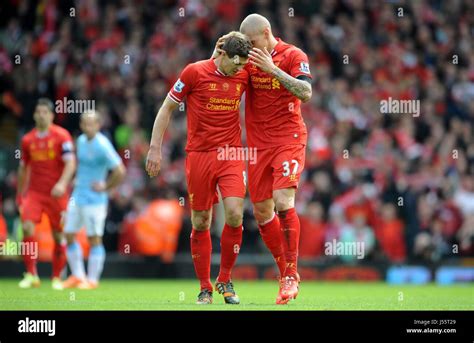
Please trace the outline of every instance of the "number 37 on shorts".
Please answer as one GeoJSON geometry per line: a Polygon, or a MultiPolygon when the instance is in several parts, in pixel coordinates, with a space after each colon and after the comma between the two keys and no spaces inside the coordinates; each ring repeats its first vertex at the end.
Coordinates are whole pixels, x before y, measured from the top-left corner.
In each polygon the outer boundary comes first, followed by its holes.
{"type": "Polygon", "coordinates": [[[305,147],[300,145],[296,146],[289,146],[285,149],[276,153],[275,158],[272,164],[274,182],[273,189],[278,189],[290,187],[297,187],[298,185],[299,179],[304,167],[305,159],[305,147]]]}
{"type": "Polygon", "coordinates": [[[295,187],[298,187],[298,183],[305,164],[305,145],[290,145],[266,149],[258,151],[257,160],[256,165],[248,164],[249,178],[249,190],[252,201],[256,202],[271,198],[273,190],[295,187]]]}

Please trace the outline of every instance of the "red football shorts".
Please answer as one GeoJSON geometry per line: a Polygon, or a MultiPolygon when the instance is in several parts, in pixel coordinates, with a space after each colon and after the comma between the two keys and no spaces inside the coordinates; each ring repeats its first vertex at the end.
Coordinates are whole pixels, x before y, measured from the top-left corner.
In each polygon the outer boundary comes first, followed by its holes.
{"type": "Polygon", "coordinates": [[[218,185],[222,198],[231,197],[235,197],[244,198],[246,190],[245,162],[241,160],[219,160],[217,150],[213,151],[194,151],[188,152],[186,159],[186,174],[189,199],[192,209],[197,211],[210,210],[213,205],[219,201],[217,187],[218,185]]]}
{"type": "Polygon", "coordinates": [[[21,217],[22,221],[31,221],[36,224],[41,221],[41,216],[43,212],[48,216],[52,229],[58,232],[62,232],[63,226],[62,218],[67,208],[69,197],[69,193],[64,194],[61,198],[55,198],[50,195],[46,195],[36,192],[29,191],[26,194],[22,201],[21,210],[21,217]]]}
{"type": "Polygon", "coordinates": [[[297,188],[301,174],[304,168],[305,158],[305,145],[289,145],[257,150],[255,165],[249,162],[248,166],[249,180],[249,190],[251,201],[254,203],[266,200],[273,197],[273,190],[284,189],[293,187],[297,188]]]}

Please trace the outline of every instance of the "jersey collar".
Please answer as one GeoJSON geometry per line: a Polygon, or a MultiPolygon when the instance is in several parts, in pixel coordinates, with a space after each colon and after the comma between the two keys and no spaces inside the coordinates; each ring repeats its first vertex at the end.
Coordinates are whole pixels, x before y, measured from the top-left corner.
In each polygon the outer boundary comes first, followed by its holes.
{"type": "Polygon", "coordinates": [[[216,67],[215,73],[218,75],[223,76],[228,76],[223,73],[216,67]]]}
{"type": "Polygon", "coordinates": [[[48,136],[50,132],[50,129],[47,130],[42,132],[37,129],[36,130],[36,137],[39,138],[44,138],[48,136]]]}
{"type": "Polygon", "coordinates": [[[226,76],[224,77],[228,76],[226,75],[219,70],[214,60],[215,59],[211,59],[212,66],[214,70],[214,73],[221,76],[226,76]]]}

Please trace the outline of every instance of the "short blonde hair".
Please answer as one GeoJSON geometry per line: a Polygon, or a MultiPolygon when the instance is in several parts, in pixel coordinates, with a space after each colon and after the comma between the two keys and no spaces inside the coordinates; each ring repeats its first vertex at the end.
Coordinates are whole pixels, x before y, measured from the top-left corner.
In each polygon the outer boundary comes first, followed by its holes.
{"type": "Polygon", "coordinates": [[[101,121],[101,116],[99,112],[95,110],[87,110],[81,114],[80,119],[83,120],[87,118],[91,118],[94,119],[99,122],[101,121]]]}

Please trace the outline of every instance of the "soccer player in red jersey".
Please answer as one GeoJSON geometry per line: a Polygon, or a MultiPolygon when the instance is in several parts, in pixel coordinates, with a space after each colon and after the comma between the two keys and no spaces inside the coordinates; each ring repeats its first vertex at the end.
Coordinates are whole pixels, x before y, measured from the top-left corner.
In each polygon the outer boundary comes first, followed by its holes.
{"type": "MultiPolygon", "coordinates": [[[[21,158],[18,175],[17,203],[20,209],[23,231],[23,241],[27,244],[35,244],[33,237],[35,224],[39,223],[43,212],[49,217],[55,243],[53,257],[52,288],[58,290],[62,289],[60,274],[66,264],[65,245],[63,230],[62,217],[66,210],[69,197],[68,187],[75,170],[75,162],[72,139],[67,130],[53,124],[54,114],[53,104],[48,98],[39,99],[34,112],[35,128],[24,136],[21,143],[21,158]]],[[[19,283],[19,287],[23,288],[40,287],[40,281],[37,271],[37,257],[30,254],[24,254],[23,258],[26,268],[23,280],[19,283]]]]}
{"type": "Polygon", "coordinates": [[[225,149],[242,149],[239,109],[241,95],[247,89],[248,73],[243,68],[247,62],[251,44],[247,37],[238,32],[233,32],[227,36],[222,48],[224,52],[215,59],[204,60],[187,65],[166,98],[157,115],[153,129],[147,160],[146,169],[151,177],[158,174],[161,164],[161,148],[164,132],[169,122],[172,111],[186,98],[188,132],[186,149],[186,174],[189,197],[192,213],[191,253],[196,273],[200,283],[201,291],[198,296],[197,304],[211,304],[213,288],[210,279],[211,245],[210,228],[213,204],[218,202],[217,185],[222,196],[225,210],[225,224],[221,238],[221,264],[215,287],[218,292],[223,295],[226,303],[236,304],[240,302],[231,282],[231,272],[240,248],[242,237],[243,202],[245,195],[245,161],[231,158],[220,153],[225,149]]]}
{"type": "Polygon", "coordinates": [[[310,70],[307,55],[296,47],[273,36],[269,21],[261,15],[251,14],[242,21],[240,31],[249,37],[254,48],[250,53],[250,63],[245,67],[249,72],[250,80],[246,95],[246,104],[245,115],[248,147],[257,149],[257,163],[248,165],[249,179],[249,192],[253,204],[255,216],[263,239],[276,261],[280,270],[280,288],[276,304],[284,304],[298,295],[299,285],[299,276],[297,272],[298,247],[300,228],[299,219],[295,210],[295,198],[299,180],[304,167],[307,138],[307,130],[301,114],[301,101],[308,102],[312,95],[310,70]],[[278,214],[273,213],[275,208],[278,214]]]}

